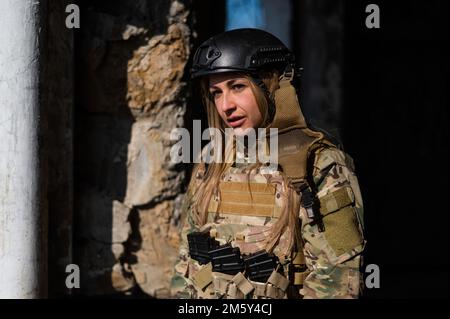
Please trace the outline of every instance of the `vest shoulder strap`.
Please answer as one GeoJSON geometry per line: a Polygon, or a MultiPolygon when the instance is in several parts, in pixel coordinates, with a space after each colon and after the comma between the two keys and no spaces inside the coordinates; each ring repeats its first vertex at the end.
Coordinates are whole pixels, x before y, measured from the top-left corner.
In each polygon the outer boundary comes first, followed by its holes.
{"type": "MultiPolygon", "coordinates": [[[[322,149],[328,147],[334,147],[334,144],[328,141],[321,132],[313,131],[307,128],[296,128],[289,131],[285,131],[279,135],[279,158],[278,160],[281,167],[291,185],[299,192],[301,184],[310,184],[312,180],[311,178],[314,161],[316,154],[322,149]]],[[[313,185],[305,185],[310,186],[313,188],[313,185]]]]}

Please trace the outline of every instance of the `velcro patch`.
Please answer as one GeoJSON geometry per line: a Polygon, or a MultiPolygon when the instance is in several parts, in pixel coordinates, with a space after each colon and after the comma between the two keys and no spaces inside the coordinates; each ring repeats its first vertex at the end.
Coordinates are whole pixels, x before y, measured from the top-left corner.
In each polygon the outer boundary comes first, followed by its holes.
{"type": "Polygon", "coordinates": [[[352,206],[347,206],[331,214],[329,214],[323,217],[323,222],[325,227],[325,231],[324,233],[327,241],[334,251],[337,257],[362,244],[363,240],[362,236],[359,230],[359,226],[355,210],[352,206]]]}
{"type": "Polygon", "coordinates": [[[355,200],[354,194],[350,186],[345,186],[319,198],[320,204],[320,211],[324,216],[334,212],[346,206],[353,204],[355,200]]]}

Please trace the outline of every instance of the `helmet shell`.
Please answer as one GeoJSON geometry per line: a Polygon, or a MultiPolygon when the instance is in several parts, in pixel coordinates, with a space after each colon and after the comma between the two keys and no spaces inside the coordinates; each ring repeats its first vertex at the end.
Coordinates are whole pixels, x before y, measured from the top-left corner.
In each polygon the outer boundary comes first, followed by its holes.
{"type": "Polygon", "coordinates": [[[279,69],[282,73],[287,64],[294,65],[294,56],[286,46],[275,36],[265,31],[257,29],[245,28],[243,29],[237,29],[225,32],[212,37],[199,46],[195,52],[191,74],[193,78],[211,74],[236,71],[241,71],[249,73],[255,73],[259,70],[266,67],[273,67],[279,69]]]}

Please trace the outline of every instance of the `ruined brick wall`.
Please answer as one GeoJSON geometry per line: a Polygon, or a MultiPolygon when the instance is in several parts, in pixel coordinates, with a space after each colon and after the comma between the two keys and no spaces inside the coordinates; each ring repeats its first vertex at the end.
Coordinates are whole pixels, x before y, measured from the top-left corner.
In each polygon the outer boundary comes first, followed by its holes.
{"type": "Polygon", "coordinates": [[[171,271],[178,250],[180,209],[185,183],[185,173],[183,168],[170,163],[170,133],[173,128],[184,126],[187,90],[185,67],[191,52],[191,29],[188,2],[161,0],[114,1],[87,1],[81,5],[82,25],[76,44],[78,49],[76,62],[77,74],[75,126],[75,260],[81,267],[81,293],[87,295],[126,293],[133,295],[143,293],[155,297],[169,297],[168,288],[171,271]]]}

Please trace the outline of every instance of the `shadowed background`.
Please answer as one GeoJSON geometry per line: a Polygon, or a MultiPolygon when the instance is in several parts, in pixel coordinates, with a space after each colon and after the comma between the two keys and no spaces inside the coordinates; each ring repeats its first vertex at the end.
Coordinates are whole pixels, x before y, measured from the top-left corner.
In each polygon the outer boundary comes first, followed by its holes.
{"type": "Polygon", "coordinates": [[[193,119],[201,119],[206,128],[205,116],[198,95],[190,85],[188,73],[194,48],[209,37],[230,28],[255,26],[277,34],[293,50],[304,71],[300,90],[302,107],[310,122],[341,139],[347,152],[354,158],[364,200],[367,246],[364,262],[380,265],[381,289],[366,289],[365,298],[393,298],[448,297],[448,117],[447,110],[448,60],[448,1],[376,1],[381,10],[381,29],[367,29],[365,25],[367,1],[322,0],[282,1],[205,1],[197,0],[77,1],[81,10],[81,28],[77,31],[64,29],[64,2],[49,0],[46,82],[43,92],[46,114],[45,148],[49,165],[47,176],[47,197],[49,216],[49,291],[51,296],[110,296],[167,298],[171,268],[177,251],[181,221],[180,209],[191,165],[171,165],[168,160],[170,129],[178,127],[191,128],[193,119]],[[82,287],[74,293],[64,287],[65,267],[69,262],[81,265],[82,287]]]}

